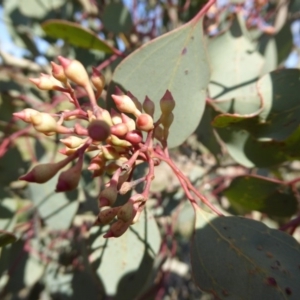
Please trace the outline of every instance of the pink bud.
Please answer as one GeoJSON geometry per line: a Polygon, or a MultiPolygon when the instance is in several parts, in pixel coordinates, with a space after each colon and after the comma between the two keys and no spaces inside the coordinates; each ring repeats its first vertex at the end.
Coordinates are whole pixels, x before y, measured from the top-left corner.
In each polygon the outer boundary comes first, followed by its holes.
{"type": "Polygon", "coordinates": [[[121,114],[117,112],[117,111],[112,108],[111,109],[111,118],[114,125],[121,123],[122,123],[122,119],[121,114]]]}
{"type": "Polygon", "coordinates": [[[142,105],[136,97],[129,91],[127,92],[127,96],[129,96],[131,98],[135,105],[137,109],[141,112],[142,110],[142,105]]]}
{"type": "Polygon", "coordinates": [[[121,220],[119,220],[117,221],[111,225],[110,230],[102,237],[106,238],[115,237],[119,237],[126,232],[126,231],[129,227],[130,226],[130,222],[128,222],[126,223],[121,220]]]}
{"type": "Polygon", "coordinates": [[[114,125],[113,124],[113,122],[110,114],[107,110],[103,109],[97,113],[97,119],[104,121],[110,126],[114,125]]]}
{"type": "Polygon", "coordinates": [[[88,139],[83,139],[76,136],[70,136],[64,139],[60,139],[60,140],[63,144],[69,148],[73,149],[78,147],[85,143],[87,140],[88,139]]]}
{"type": "Polygon", "coordinates": [[[42,75],[38,78],[29,78],[30,81],[36,85],[39,89],[44,90],[51,90],[55,89],[55,86],[61,86],[61,84],[58,80],[57,83],[54,78],[51,76],[47,74],[40,74],[42,75]]]}
{"type": "Polygon", "coordinates": [[[35,114],[38,114],[39,112],[35,110],[30,108],[27,108],[19,112],[13,113],[13,117],[14,116],[22,120],[27,123],[31,123],[32,122],[31,120],[31,116],[35,114]]]}
{"type": "Polygon", "coordinates": [[[88,169],[89,170],[93,171],[103,169],[105,165],[106,161],[104,157],[103,156],[103,152],[101,155],[99,154],[92,158],[89,166],[88,169]]]}
{"type": "Polygon", "coordinates": [[[56,186],[56,192],[64,192],[73,190],[78,186],[81,175],[82,168],[83,164],[83,156],[78,159],[78,160],[74,166],[67,170],[62,172],[59,176],[57,185],[56,186]]]}
{"type": "Polygon", "coordinates": [[[31,115],[30,120],[31,118],[31,122],[36,130],[43,133],[47,133],[56,132],[57,127],[57,123],[55,119],[50,115],[47,113],[39,113],[31,115]]]}
{"type": "Polygon", "coordinates": [[[155,109],[155,105],[153,101],[147,96],[146,96],[144,101],[143,104],[143,108],[144,112],[152,117],[153,117],[155,109]]]}
{"type": "Polygon", "coordinates": [[[93,120],[89,125],[87,129],[88,129],[88,135],[95,141],[105,141],[108,137],[110,134],[110,128],[108,124],[104,121],[98,120],[93,120]]]}
{"type": "Polygon", "coordinates": [[[125,113],[130,113],[136,116],[139,116],[141,113],[137,108],[136,106],[130,97],[126,95],[111,95],[119,111],[125,113]]]}
{"type": "Polygon", "coordinates": [[[117,189],[117,185],[112,183],[110,185],[100,192],[99,199],[99,206],[100,208],[104,206],[112,206],[115,202],[117,198],[118,193],[117,189]]]}
{"type": "Polygon", "coordinates": [[[61,161],[56,163],[52,163],[40,164],[36,166],[28,173],[20,177],[19,176],[19,180],[24,180],[28,182],[43,183],[47,182],[49,180],[54,176],[55,176],[58,171],[66,165],[69,161],[65,159],[61,161]]]}
{"type": "Polygon", "coordinates": [[[142,142],[143,138],[142,134],[141,132],[137,130],[133,130],[133,131],[128,132],[125,137],[126,140],[132,144],[138,144],[142,142]]]}
{"type": "Polygon", "coordinates": [[[136,124],[137,128],[143,131],[149,131],[153,129],[154,128],[153,119],[150,115],[146,114],[141,114],[136,120],[136,124]]]}
{"type": "Polygon", "coordinates": [[[119,137],[123,137],[128,131],[128,129],[126,125],[127,124],[121,123],[114,125],[110,128],[111,132],[111,134],[113,134],[119,137]]]}
{"type": "Polygon", "coordinates": [[[168,89],[163,96],[160,101],[160,105],[161,111],[163,115],[167,115],[171,113],[173,110],[175,106],[175,102],[171,93],[168,89]]]}
{"type": "Polygon", "coordinates": [[[99,98],[104,88],[105,84],[105,78],[101,72],[96,69],[98,68],[92,67],[93,73],[92,71],[91,81],[94,87],[95,87],[97,91],[97,95],[99,98]]]}
{"type": "Polygon", "coordinates": [[[108,224],[114,219],[118,212],[120,208],[121,207],[110,207],[102,209],[100,213],[99,213],[95,223],[95,225],[104,225],[108,224]]]}
{"type": "Polygon", "coordinates": [[[80,125],[81,124],[77,123],[74,126],[74,133],[78,135],[84,136],[88,136],[88,130],[80,125]]]}
{"type": "Polygon", "coordinates": [[[132,145],[131,143],[125,140],[120,139],[116,136],[114,135],[110,135],[110,139],[106,141],[108,142],[106,143],[108,143],[114,146],[127,147],[131,147],[132,145]]]}
{"type": "Polygon", "coordinates": [[[60,81],[60,82],[65,83],[66,83],[67,79],[62,66],[55,63],[56,62],[51,62],[52,68],[52,73],[53,77],[60,81]]]}
{"type": "Polygon", "coordinates": [[[65,75],[68,79],[81,86],[86,87],[90,85],[89,78],[89,77],[82,63],[77,60],[72,60],[65,58],[61,56],[58,56],[58,59],[64,70],[65,75]]]}
{"type": "Polygon", "coordinates": [[[122,123],[126,124],[126,125],[128,129],[128,131],[132,131],[136,129],[136,125],[134,120],[126,115],[127,114],[121,113],[122,123]]]}
{"type": "Polygon", "coordinates": [[[134,203],[130,198],[120,209],[117,214],[118,219],[123,221],[126,222],[132,222],[138,210],[139,203],[134,203]]]}

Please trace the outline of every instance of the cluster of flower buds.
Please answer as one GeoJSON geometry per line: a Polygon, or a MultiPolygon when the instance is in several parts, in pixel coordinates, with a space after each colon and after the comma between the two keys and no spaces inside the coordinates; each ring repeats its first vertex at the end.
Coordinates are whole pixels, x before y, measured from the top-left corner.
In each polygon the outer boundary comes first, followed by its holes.
{"type": "Polygon", "coordinates": [[[14,114],[14,116],[32,125],[37,132],[47,135],[59,134],[65,137],[59,140],[65,147],[59,150],[66,158],[56,163],[39,164],[28,173],[20,177],[21,180],[38,183],[44,183],[60,172],[55,192],[63,192],[73,190],[78,186],[83,166],[85,152],[91,152],[92,156],[88,168],[94,177],[105,175],[111,176],[104,189],[99,193],[98,202],[100,212],[94,225],[105,225],[113,222],[105,237],[117,237],[123,234],[129,226],[138,220],[148,198],[151,180],[154,178],[153,167],[159,162],[152,156],[153,150],[159,144],[153,145],[155,139],[159,142],[163,149],[166,145],[170,127],[173,121],[174,116],[172,112],[175,106],[174,100],[169,90],[165,93],[160,101],[161,114],[157,121],[153,120],[155,107],[154,103],[147,96],[142,104],[129,92],[125,95],[118,87],[112,97],[116,109],[107,110],[99,106],[97,102],[105,86],[105,81],[103,76],[95,67],[90,78],[80,61],[58,57],[60,64],[52,63],[52,75],[42,75],[38,78],[30,79],[38,88],[45,90],[55,90],[64,93],[69,100],[75,107],[73,111],[64,111],[54,114],[43,112],[28,108],[14,114]],[[142,181],[145,187],[143,193],[132,195],[124,205],[115,206],[118,195],[126,194],[142,181]],[[149,163],[149,173],[144,177],[136,180],[132,180],[133,171],[137,164],[142,161],[149,163]],[[81,106],[72,85],[76,84],[85,90],[90,102],[88,106],[81,106]],[[67,126],[68,120],[73,120],[72,128],[67,126]],[[66,170],[61,170],[73,162],[72,166],[66,170]]]}

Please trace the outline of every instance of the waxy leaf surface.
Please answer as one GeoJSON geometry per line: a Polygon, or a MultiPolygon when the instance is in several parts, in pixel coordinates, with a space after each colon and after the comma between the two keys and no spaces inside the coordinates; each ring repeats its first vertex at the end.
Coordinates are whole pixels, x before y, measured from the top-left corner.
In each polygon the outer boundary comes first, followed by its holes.
{"type": "Polygon", "coordinates": [[[238,299],[249,300],[255,299],[274,300],[291,299],[296,300],[300,298],[300,288],[299,281],[300,271],[299,267],[300,261],[300,246],[294,238],[283,232],[269,228],[260,222],[240,217],[216,217],[197,208],[196,213],[195,231],[192,239],[191,252],[191,259],[193,276],[196,283],[202,290],[214,294],[217,299],[225,299],[234,300],[238,299]]]}
{"type": "MultiPolygon", "coordinates": [[[[159,102],[161,98],[165,93],[167,89],[171,92],[176,103],[175,108],[173,112],[175,117],[170,129],[170,133],[168,141],[169,147],[174,147],[180,145],[195,129],[200,121],[205,107],[206,91],[209,80],[210,74],[205,45],[202,26],[203,18],[195,19],[175,30],[151,41],[135,51],[129,56],[116,68],[108,91],[109,95],[115,92],[114,88],[116,85],[125,91],[129,91],[142,102],[147,95],[155,104],[155,121],[160,117],[160,109],[159,102]]],[[[108,96],[108,105],[112,107],[112,99],[108,96]]]]}

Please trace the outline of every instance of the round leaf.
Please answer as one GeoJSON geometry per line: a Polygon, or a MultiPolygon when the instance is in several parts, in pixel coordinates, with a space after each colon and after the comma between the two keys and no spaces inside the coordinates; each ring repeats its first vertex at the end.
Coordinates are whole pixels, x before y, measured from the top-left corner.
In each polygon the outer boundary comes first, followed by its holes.
{"type": "MultiPolygon", "coordinates": [[[[205,107],[206,91],[210,75],[205,46],[205,41],[203,35],[203,19],[194,19],[183,26],[149,42],[134,52],[124,60],[116,69],[113,75],[112,81],[108,90],[109,95],[113,94],[115,85],[126,91],[129,91],[142,102],[146,95],[155,103],[155,121],[160,117],[160,109],[159,102],[161,98],[165,93],[167,89],[171,92],[176,104],[175,108],[173,112],[175,117],[170,129],[170,133],[168,141],[169,147],[174,147],[180,145],[196,128],[202,116],[205,107]]],[[[113,107],[113,100],[108,96],[108,105],[113,107]]]]}
{"type": "Polygon", "coordinates": [[[262,299],[267,300],[300,299],[300,287],[299,282],[300,246],[293,237],[283,232],[269,228],[260,222],[240,217],[221,217],[217,218],[197,208],[194,235],[192,239],[191,254],[192,272],[197,285],[203,290],[212,293],[217,299],[262,299]]]}
{"type": "Polygon", "coordinates": [[[285,217],[291,216],[297,212],[297,200],[290,186],[286,186],[272,181],[267,178],[256,177],[252,176],[241,176],[234,179],[229,186],[224,192],[225,195],[233,206],[238,209],[240,208],[248,210],[254,210],[266,213],[272,216],[285,217]]]}
{"type": "Polygon", "coordinates": [[[143,289],[143,284],[146,282],[151,270],[153,261],[159,250],[161,239],[159,231],[155,220],[151,214],[147,211],[141,214],[140,220],[129,228],[130,229],[118,238],[103,239],[103,230],[94,231],[94,235],[98,235],[92,245],[93,252],[92,259],[97,267],[97,273],[101,280],[105,288],[107,295],[122,295],[121,299],[134,299],[139,292],[139,288],[143,289]]]}

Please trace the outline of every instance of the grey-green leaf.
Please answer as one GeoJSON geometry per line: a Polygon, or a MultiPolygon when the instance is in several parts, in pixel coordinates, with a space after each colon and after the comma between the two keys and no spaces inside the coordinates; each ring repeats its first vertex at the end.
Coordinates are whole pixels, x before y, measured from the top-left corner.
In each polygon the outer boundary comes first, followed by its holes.
{"type": "Polygon", "coordinates": [[[201,289],[213,294],[218,299],[225,299],[234,300],[238,299],[249,300],[257,299],[274,300],[290,299],[295,300],[300,299],[300,288],[299,281],[300,271],[299,267],[300,261],[300,246],[293,237],[283,232],[269,228],[260,222],[240,217],[215,217],[197,208],[196,213],[195,232],[192,239],[191,254],[192,270],[195,282],[201,289]]]}
{"type": "MultiPolygon", "coordinates": [[[[147,95],[155,104],[155,121],[160,117],[160,109],[159,102],[161,98],[165,93],[167,89],[171,92],[176,103],[174,114],[175,118],[171,126],[168,142],[169,147],[174,147],[180,145],[195,129],[200,121],[205,107],[206,91],[210,75],[203,32],[203,18],[198,19],[194,19],[183,26],[149,42],[142,47],[138,49],[125,59],[116,69],[113,75],[112,81],[108,90],[109,95],[113,94],[115,85],[126,91],[130,91],[135,96],[142,102],[147,95]]],[[[112,99],[108,96],[108,105],[112,107],[112,99]]]]}

